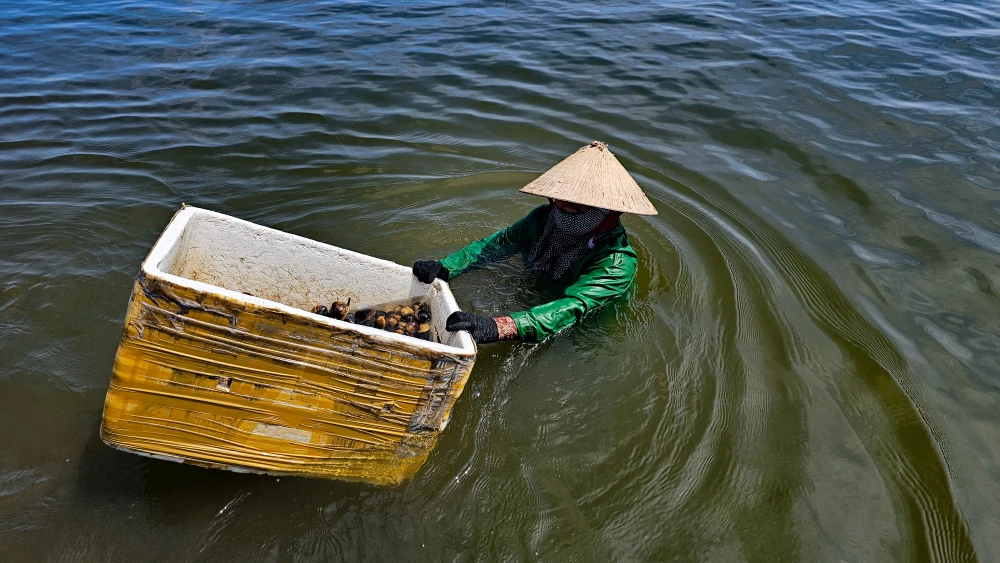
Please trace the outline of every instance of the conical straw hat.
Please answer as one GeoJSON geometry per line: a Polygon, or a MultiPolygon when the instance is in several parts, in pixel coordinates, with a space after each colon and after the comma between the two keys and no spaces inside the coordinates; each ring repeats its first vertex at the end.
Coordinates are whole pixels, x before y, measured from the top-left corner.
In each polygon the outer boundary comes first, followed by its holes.
{"type": "Polygon", "coordinates": [[[594,141],[580,149],[522,188],[521,192],[620,212],[644,215],[656,215],[657,211],[646,197],[640,187],[610,151],[604,142],[594,141]]]}

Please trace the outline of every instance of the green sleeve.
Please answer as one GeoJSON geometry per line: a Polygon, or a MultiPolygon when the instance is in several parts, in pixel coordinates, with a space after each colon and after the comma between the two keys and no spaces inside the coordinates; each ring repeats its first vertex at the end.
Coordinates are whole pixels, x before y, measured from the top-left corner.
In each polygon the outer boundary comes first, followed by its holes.
{"type": "Polygon", "coordinates": [[[627,290],[635,278],[637,262],[635,256],[622,252],[613,252],[595,262],[585,269],[577,280],[564,291],[564,297],[511,315],[517,327],[520,338],[525,342],[537,342],[578,323],[589,313],[595,309],[607,304],[627,290]]]}
{"type": "Polygon", "coordinates": [[[506,258],[521,250],[527,250],[531,248],[539,236],[546,206],[537,208],[510,226],[482,239],[476,241],[448,255],[439,261],[449,270],[449,279],[453,279],[466,271],[473,266],[480,265],[506,258]]]}

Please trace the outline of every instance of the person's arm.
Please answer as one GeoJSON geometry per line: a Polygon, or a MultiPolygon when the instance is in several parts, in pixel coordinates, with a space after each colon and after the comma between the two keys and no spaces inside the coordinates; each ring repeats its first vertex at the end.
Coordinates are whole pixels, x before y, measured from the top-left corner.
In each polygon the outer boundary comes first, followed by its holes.
{"type": "Polygon", "coordinates": [[[465,247],[454,252],[439,261],[448,271],[448,279],[453,279],[474,266],[482,265],[508,257],[520,250],[528,250],[538,238],[541,215],[547,206],[542,206],[535,209],[527,215],[508,227],[497,232],[487,237],[473,242],[465,247]]]}
{"type": "Polygon", "coordinates": [[[622,252],[614,252],[598,260],[589,266],[572,285],[565,289],[563,298],[522,311],[498,319],[499,339],[512,338],[519,338],[524,342],[537,342],[578,323],[593,310],[607,304],[628,290],[635,277],[637,260],[635,256],[622,252]],[[509,334],[516,327],[517,336],[509,334]],[[508,318],[513,321],[513,327],[509,327],[508,318]],[[505,323],[509,328],[505,335],[505,323]]]}

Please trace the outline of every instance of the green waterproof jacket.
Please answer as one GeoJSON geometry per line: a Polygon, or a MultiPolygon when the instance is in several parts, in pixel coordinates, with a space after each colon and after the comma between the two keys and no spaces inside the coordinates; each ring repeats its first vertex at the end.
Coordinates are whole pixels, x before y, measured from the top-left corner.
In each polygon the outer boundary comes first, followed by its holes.
{"type": "MultiPolygon", "coordinates": [[[[628,289],[636,276],[637,256],[620,224],[610,232],[594,241],[594,248],[572,264],[559,281],[570,283],[563,291],[563,298],[510,314],[516,324],[521,341],[537,342],[578,323],[591,311],[610,302],[628,289]]],[[[512,225],[450,254],[439,261],[449,270],[449,279],[453,279],[473,267],[508,257],[515,253],[530,251],[541,235],[551,208],[549,204],[538,207],[512,225]]]]}

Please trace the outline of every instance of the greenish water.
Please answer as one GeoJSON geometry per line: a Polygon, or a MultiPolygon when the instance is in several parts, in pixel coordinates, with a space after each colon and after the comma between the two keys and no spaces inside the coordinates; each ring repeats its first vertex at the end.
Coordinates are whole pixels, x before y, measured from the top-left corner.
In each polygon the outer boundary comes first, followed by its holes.
{"type": "MultiPolygon", "coordinates": [[[[7,2],[0,13],[0,561],[112,561],[811,561],[1000,561],[1000,63],[1000,20],[995,2],[757,2],[583,4],[563,1],[486,3],[166,2],[7,2]],[[416,478],[396,488],[201,470],[120,453],[103,445],[96,434],[131,283],[145,254],[181,201],[404,264],[441,255],[515,220],[540,201],[515,190],[592,138],[606,141],[656,204],[659,216],[624,219],[641,259],[638,282],[627,302],[540,346],[501,344],[485,347],[443,439],[416,478]]],[[[464,309],[493,314],[525,308],[548,296],[516,260],[461,277],[451,285],[464,309]]]]}

